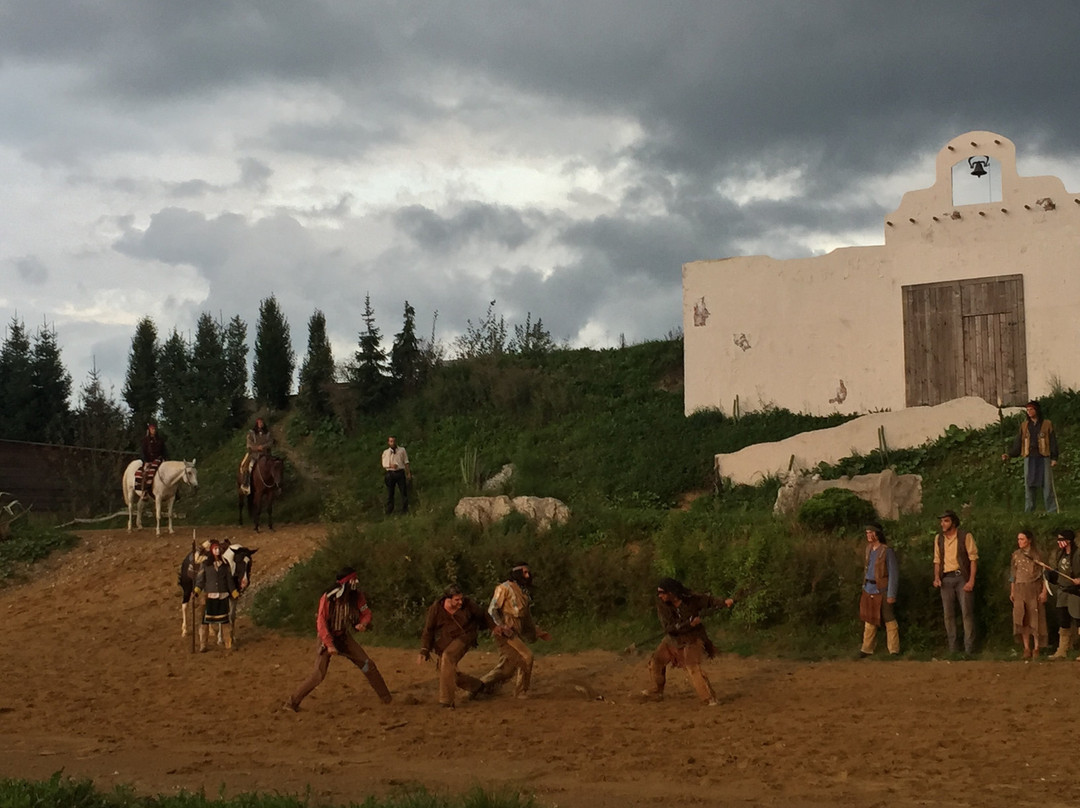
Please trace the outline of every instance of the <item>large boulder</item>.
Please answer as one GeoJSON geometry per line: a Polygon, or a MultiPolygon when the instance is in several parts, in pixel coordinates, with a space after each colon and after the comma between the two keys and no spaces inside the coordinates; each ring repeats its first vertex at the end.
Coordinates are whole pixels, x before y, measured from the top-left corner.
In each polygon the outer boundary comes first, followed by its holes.
{"type": "Polygon", "coordinates": [[[523,496],[512,498],[504,495],[488,497],[463,497],[455,507],[455,516],[486,526],[493,524],[513,512],[519,512],[541,531],[547,531],[553,524],[562,524],[569,520],[570,514],[568,507],[559,499],[523,496]]]}
{"type": "Polygon", "coordinates": [[[921,476],[912,474],[898,475],[890,468],[880,473],[861,475],[830,480],[823,480],[797,472],[789,473],[778,493],[773,513],[794,513],[809,498],[829,488],[845,488],[872,504],[880,517],[890,520],[897,520],[902,513],[922,513],[921,476]]]}

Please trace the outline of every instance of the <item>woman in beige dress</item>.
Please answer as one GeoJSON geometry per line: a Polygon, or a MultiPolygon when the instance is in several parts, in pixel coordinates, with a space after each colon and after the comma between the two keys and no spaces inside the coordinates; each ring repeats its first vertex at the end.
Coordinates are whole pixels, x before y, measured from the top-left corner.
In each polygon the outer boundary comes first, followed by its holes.
{"type": "Polygon", "coordinates": [[[1039,648],[1047,644],[1047,633],[1045,607],[1047,596],[1042,577],[1042,556],[1034,545],[1034,536],[1030,530],[1021,530],[1017,536],[1018,549],[1012,553],[1010,568],[1010,599],[1013,605],[1012,617],[1014,634],[1023,647],[1023,656],[1025,660],[1039,657],[1039,648]]]}

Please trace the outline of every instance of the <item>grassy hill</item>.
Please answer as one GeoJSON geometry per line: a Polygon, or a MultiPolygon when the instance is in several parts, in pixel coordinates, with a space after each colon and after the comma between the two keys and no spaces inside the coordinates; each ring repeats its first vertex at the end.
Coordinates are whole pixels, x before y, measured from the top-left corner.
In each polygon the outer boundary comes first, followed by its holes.
{"type": "MultiPolygon", "coordinates": [[[[713,478],[713,455],[839,423],[851,416],[816,418],[767,407],[736,420],[711,411],[683,417],[681,341],[672,340],[608,350],[559,350],[534,360],[508,356],[450,363],[434,370],[421,389],[376,416],[349,415],[340,422],[309,424],[294,411],[270,417],[287,462],[287,492],[276,508],[278,522],[322,520],[334,524],[326,549],[255,600],[256,618],[267,625],[308,632],[316,599],[336,569],[347,562],[358,569],[384,631],[406,643],[416,638],[424,607],[451,581],[481,600],[516,559],[529,559],[537,574],[537,610],[544,622],[557,626],[555,650],[591,645],[615,648],[655,631],[652,597],[657,576],[673,574],[695,588],[740,595],[733,613],[714,619],[714,631],[728,649],[816,657],[850,653],[858,640],[857,600],[861,582],[862,524],[823,533],[771,514],[778,481],[725,489],[713,478]],[[542,535],[518,516],[484,529],[455,520],[452,509],[460,497],[478,493],[478,483],[511,462],[516,470],[503,493],[559,497],[574,513],[569,523],[542,535]],[[407,448],[415,476],[411,515],[385,518],[379,456],[390,433],[407,448]]],[[[1015,416],[978,432],[952,429],[937,442],[915,449],[853,457],[820,470],[824,477],[893,469],[923,474],[924,515],[885,525],[903,566],[899,612],[905,652],[923,656],[940,651],[943,640],[938,594],[930,585],[931,544],[941,509],[955,508],[980,544],[980,570],[976,593],[981,635],[990,654],[1013,651],[1007,584],[1008,563],[1018,528],[1033,526],[1045,552],[1051,550],[1050,531],[1071,524],[1069,514],[1024,518],[1020,464],[998,459],[1020,424],[1015,416]]],[[[244,450],[242,434],[199,462],[200,490],[182,503],[190,523],[225,523],[236,520],[235,465],[244,450]]],[[[1080,501],[1079,447],[1070,438],[1080,420],[1080,395],[1065,390],[1044,401],[1044,410],[1058,428],[1063,453],[1055,475],[1063,509],[1080,501]]]]}

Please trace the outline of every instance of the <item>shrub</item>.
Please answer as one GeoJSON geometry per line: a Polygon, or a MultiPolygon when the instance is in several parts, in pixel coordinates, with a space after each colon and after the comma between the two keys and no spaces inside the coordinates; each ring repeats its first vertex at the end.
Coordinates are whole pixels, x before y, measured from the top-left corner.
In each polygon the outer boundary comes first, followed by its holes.
{"type": "Polygon", "coordinates": [[[810,529],[827,532],[836,531],[846,528],[858,528],[870,522],[877,521],[878,517],[873,506],[849,490],[840,488],[830,488],[808,499],[800,508],[798,514],[798,521],[810,529]]]}

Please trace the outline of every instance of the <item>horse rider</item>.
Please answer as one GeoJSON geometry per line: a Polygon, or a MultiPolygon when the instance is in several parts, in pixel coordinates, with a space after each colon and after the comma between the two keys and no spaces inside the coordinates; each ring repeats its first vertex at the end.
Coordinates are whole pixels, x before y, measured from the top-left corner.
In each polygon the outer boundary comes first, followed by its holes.
{"type": "Polygon", "coordinates": [[[150,421],[147,425],[147,429],[141,444],[141,457],[142,465],[138,489],[141,498],[145,498],[152,489],[154,476],[159,465],[165,460],[166,448],[164,438],[157,433],[157,423],[150,421]]]}
{"type": "Polygon", "coordinates": [[[244,481],[242,488],[243,493],[249,494],[251,490],[251,475],[255,464],[261,456],[270,454],[273,447],[274,441],[262,417],[258,417],[253,428],[246,435],[246,452],[240,467],[244,481]]]}

